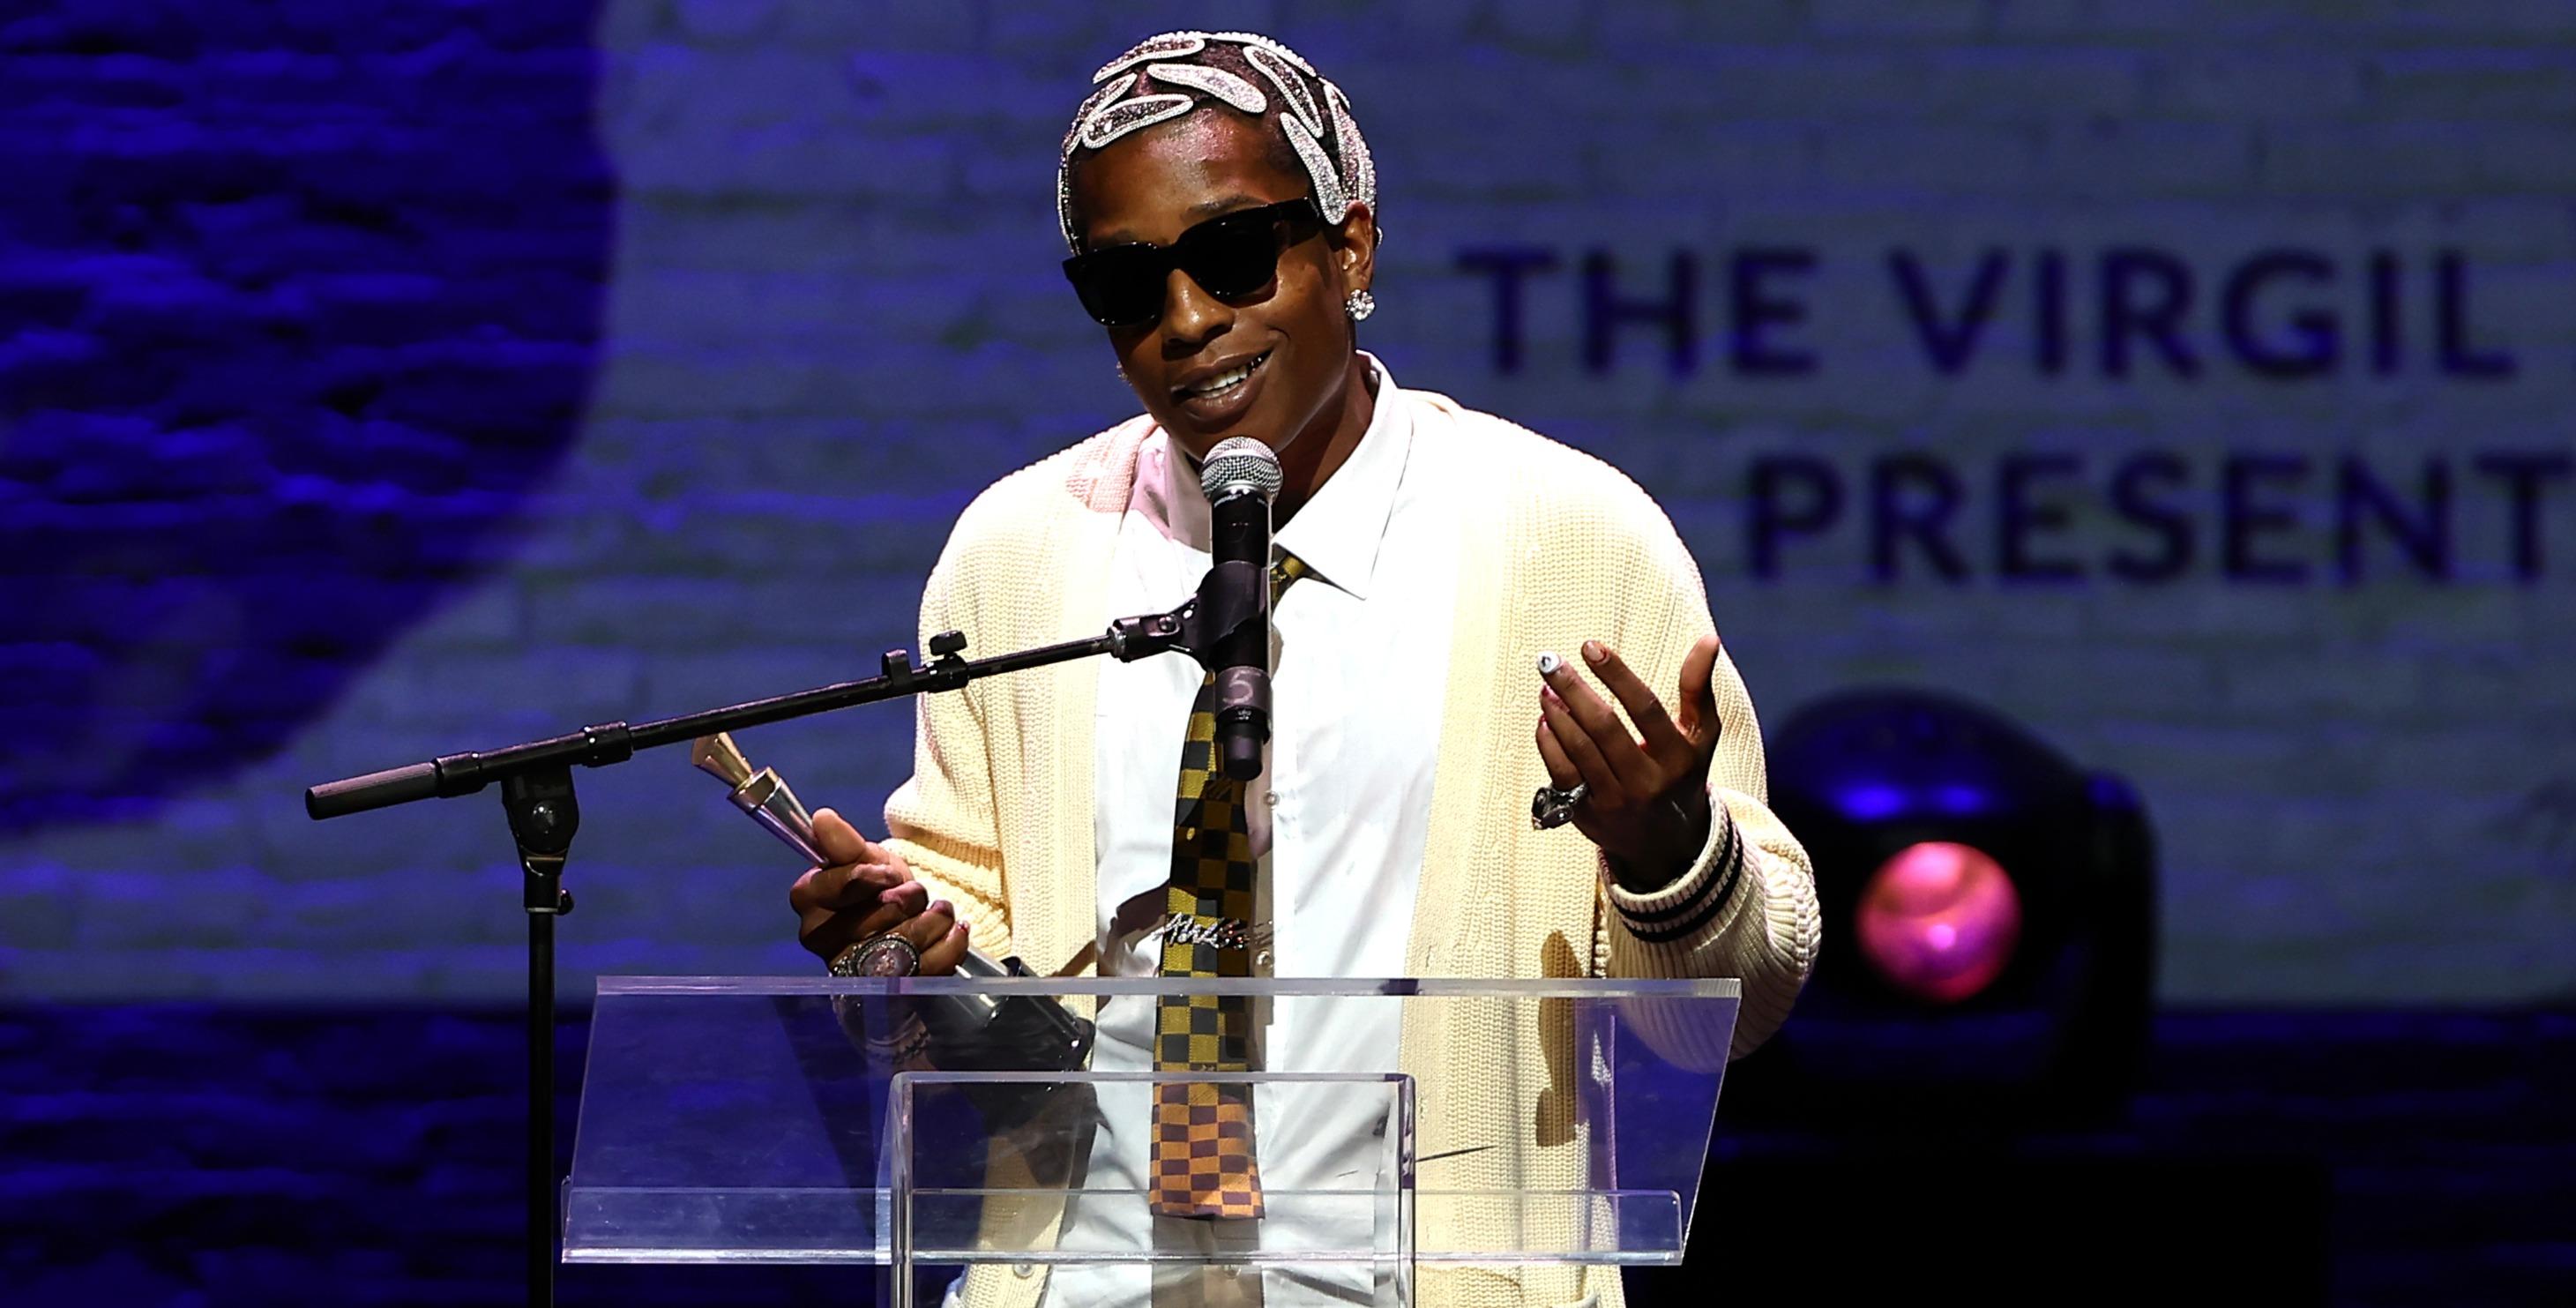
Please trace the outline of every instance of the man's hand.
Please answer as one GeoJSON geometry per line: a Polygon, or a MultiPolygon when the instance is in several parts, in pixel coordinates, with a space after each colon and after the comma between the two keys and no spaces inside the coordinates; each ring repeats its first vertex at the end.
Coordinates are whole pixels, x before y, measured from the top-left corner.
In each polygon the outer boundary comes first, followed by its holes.
{"type": "Polygon", "coordinates": [[[953,972],[968,949],[968,929],[947,901],[931,901],[927,887],[914,879],[906,862],[892,850],[865,839],[832,809],[824,808],[812,815],[816,843],[835,863],[805,871],[791,887],[790,906],[800,917],[799,943],[828,962],[855,943],[887,932],[899,933],[919,952],[922,975],[943,975],[953,972]]]}
{"type": "Polygon", "coordinates": [[[1573,809],[1573,825],[1603,850],[1623,888],[1649,892],[1670,884],[1688,870],[1708,838],[1712,818],[1706,779],[1721,731],[1712,678],[1721,642],[1712,634],[1694,644],[1681,666],[1678,717],[1601,641],[1586,641],[1582,656],[1625,709],[1636,733],[1567,665],[1543,676],[1536,741],[1554,786],[1588,785],[1585,799],[1573,809]]]}

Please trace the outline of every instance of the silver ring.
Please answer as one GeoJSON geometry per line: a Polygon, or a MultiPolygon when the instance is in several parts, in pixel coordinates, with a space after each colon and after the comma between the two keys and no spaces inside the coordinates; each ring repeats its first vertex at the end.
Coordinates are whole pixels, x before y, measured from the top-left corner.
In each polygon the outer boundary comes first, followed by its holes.
{"type": "Polygon", "coordinates": [[[1542,785],[1534,794],[1531,813],[1531,822],[1533,830],[1546,830],[1565,825],[1573,820],[1575,807],[1588,795],[1588,783],[1579,783],[1570,789],[1542,785]]]}
{"type": "Polygon", "coordinates": [[[899,935],[889,932],[870,937],[848,947],[830,961],[828,970],[831,975],[844,978],[912,976],[919,972],[920,952],[910,941],[899,935]]]}

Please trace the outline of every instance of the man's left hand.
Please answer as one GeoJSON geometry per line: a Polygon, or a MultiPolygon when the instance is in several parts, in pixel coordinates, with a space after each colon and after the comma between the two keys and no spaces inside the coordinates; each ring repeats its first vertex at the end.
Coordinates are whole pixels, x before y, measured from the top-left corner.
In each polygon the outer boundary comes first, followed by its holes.
{"type": "Polygon", "coordinates": [[[1572,823],[1605,852],[1614,875],[1627,890],[1649,892],[1667,886],[1687,872],[1708,839],[1712,816],[1706,781],[1721,729],[1712,683],[1720,640],[1712,634],[1697,641],[1682,663],[1677,714],[1672,712],[1603,641],[1585,641],[1581,655],[1624,708],[1635,732],[1566,663],[1543,677],[1536,741],[1554,786],[1588,786],[1584,800],[1573,808],[1572,823]]]}

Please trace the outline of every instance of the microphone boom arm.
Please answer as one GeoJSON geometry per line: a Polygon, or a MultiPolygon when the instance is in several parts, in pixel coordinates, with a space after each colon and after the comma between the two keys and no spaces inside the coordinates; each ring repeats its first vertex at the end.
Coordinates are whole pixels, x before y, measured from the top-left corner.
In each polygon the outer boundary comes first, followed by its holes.
{"type": "Polygon", "coordinates": [[[555,920],[574,907],[561,877],[580,817],[570,769],[620,764],[641,750],[899,697],[956,690],[979,678],[1105,654],[1127,662],[1166,652],[1184,652],[1213,669],[1215,648],[1246,621],[1267,619],[1258,609],[1239,612],[1245,590],[1231,563],[1211,569],[1194,598],[1168,613],[1115,620],[1103,635],[980,659],[965,659],[966,636],[954,630],[929,639],[930,662],[916,667],[906,649],[884,653],[879,676],[633,725],[621,720],[489,751],[464,751],[409,765],[322,783],[305,789],[308,817],[319,820],[421,800],[473,794],[497,781],[523,870],[522,907],[528,920],[526,1274],[528,1304],[554,1304],[553,1272],[562,1220],[554,1177],[555,920]]]}
{"type": "Polygon", "coordinates": [[[421,800],[472,794],[499,780],[575,765],[598,767],[623,762],[640,750],[911,695],[953,691],[981,678],[1105,654],[1127,663],[1166,652],[1185,653],[1207,666],[1222,635],[1258,615],[1230,612],[1229,588],[1218,584],[1224,570],[1249,565],[1227,564],[1211,568],[1196,597],[1167,613],[1117,619],[1104,635],[979,659],[964,658],[965,636],[952,630],[930,638],[931,662],[915,667],[908,650],[892,650],[881,656],[881,675],[634,725],[621,721],[587,726],[575,732],[486,751],[462,751],[422,762],[317,784],[304,792],[308,816],[319,820],[421,800]]]}

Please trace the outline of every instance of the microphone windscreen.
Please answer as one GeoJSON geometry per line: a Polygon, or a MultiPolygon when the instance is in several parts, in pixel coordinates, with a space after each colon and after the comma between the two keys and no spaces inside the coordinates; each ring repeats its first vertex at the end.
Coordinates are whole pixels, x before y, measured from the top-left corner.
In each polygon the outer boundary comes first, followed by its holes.
{"type": "Polygon", "coordinates": [[[1202,466],[1200,479],[1203,491],[1211,502],[1249,489],[1266,502],[1273,500],[1283,485],[1283,474],[1276,455],[1265,443],[1251,437],[1234,437],[1221,442],[1212,450],[1202,466]]]}

